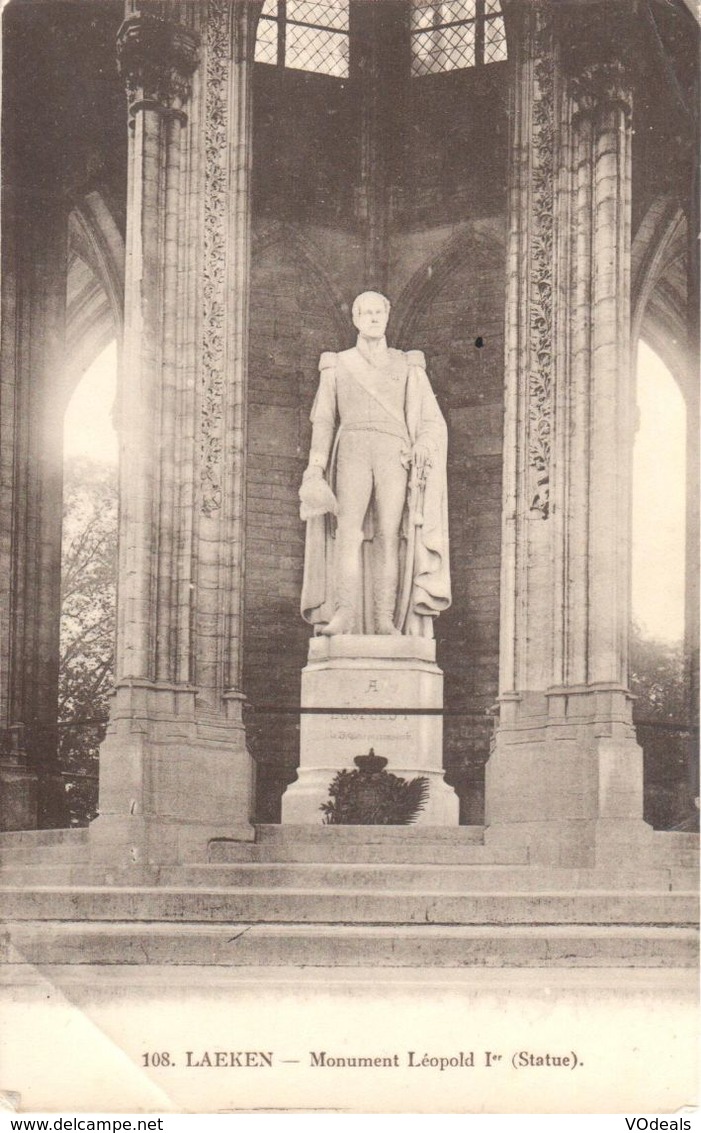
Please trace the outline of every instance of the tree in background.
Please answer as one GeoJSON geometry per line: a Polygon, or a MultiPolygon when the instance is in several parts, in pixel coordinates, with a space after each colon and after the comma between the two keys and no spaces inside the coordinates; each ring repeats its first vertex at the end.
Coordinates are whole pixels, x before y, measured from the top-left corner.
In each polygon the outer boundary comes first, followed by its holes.
{"type": "Polygon", "coordinates": [[[117,561],[117,523],[118,495],[116,466],[83,457],[72,457],[65,461],[64,474],[59,693],[59,758],[65,777],[72,825],[84,825],[97,815],[97,782],[99,745],[104,735],[113,680],[117,561]]]}
{"type": "Polygon", "coordinates": [[[696,753],[696,737],[691,727],[683,646],[681,642],[671,644],[646,637],[638,626],[633,624],[630,641],[629,685],[635,697],[633,714],[638,740],[643,749],[644,761],[645,795],[644,818],[657,829],[698,828],[698,812],[694,806],[696,753]]]}

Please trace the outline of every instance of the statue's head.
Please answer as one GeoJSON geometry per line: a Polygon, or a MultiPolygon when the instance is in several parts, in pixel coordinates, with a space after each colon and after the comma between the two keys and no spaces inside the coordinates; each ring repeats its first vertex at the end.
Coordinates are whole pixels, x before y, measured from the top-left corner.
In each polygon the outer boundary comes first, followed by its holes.
{"type": "Polygon", "coordinates": [[[354,326],[365,338],[381,338],[385,333],[390,311],[390,301],[384,296],[374,291],[367,291],[357,296],[353,303],[352,310],[352,318],[354,326]]]}

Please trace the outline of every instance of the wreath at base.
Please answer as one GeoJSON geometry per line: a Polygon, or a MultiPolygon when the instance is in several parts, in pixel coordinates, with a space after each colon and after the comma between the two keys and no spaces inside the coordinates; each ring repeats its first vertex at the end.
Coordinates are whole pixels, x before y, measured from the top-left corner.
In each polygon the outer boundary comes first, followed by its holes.
{"type": "Polygon", "coordinates": [[[371,748],[369,755],[355,757],[357,770],[340,770],[329,785],[330,801],[321,804],[320,808],[324,814],[324,824],[353,825],[407,825],[413,823],[425,806],[429,795],[429,779],[423,775],[410,781],[386,771],[387,760],[374,754],[371,748]]]}

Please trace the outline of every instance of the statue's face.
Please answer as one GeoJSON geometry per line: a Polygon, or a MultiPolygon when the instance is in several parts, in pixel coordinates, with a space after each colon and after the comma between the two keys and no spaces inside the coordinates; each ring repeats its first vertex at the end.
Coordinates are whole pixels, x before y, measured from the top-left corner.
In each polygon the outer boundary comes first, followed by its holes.
{"type": "Polygon", "coordinates": [[[360,334],[368,338],[381,338],[385,333],[388,320],[388,313],[386,305],[381,296],[368,296],[362,299],[359,310],[354,317],[354,323],[360,334]]]}

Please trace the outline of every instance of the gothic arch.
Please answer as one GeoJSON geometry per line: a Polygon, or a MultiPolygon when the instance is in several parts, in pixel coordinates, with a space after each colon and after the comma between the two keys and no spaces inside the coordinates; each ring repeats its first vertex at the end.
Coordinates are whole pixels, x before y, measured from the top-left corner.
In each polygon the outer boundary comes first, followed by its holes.
{"type": "Polygon", "coordinates": [[[689,713],[693,716],[698,705],[699,605],[698,550],[699,542],[698,490],[699,396],[695,345],[690,335],[688,313],[688,219],[673,194],[665,194],[653,202],[640,225],[633,242],[631,258],[632,278],[632,340],[635,353],[639,339],[644,340],[664,363],[678,384],[686,403],[687,419],[687,470],[686,487],[687,503],[686,526],[687,530],[685,642],[689,713]]]}
{"type": "Polygon", "coordinates": [[[70,213],[68,221],[67,297],[65,367],[63,375],[62,402],[66,405],[81,376],[109,342],[114,338],[121,342],[123,318],[125,250],[123,239],[115,218],[104,196],[96,189],[85,195],[70,213]]]}
{"type": "Polygon", "coordinates": [[[476,274],[489,258],[498,252],[503,254],[502,244],[495,236],[475,233],[470,227],[461,231],[449,238],[434,256],[418,268],[401,293],[393,308],[397,345],[405,349],[412,348],[412,339],[416,322],[425,306],[445,285],[453,274],[471,261],[475,264],[476,274]]]}
{"type": "Polygon", "coordinates": [[[350,306],[330,276],[323,267],[321,254],[311,241],[293,225],[282,222],[272,222],[254,232],[252,238],[252,258],[259,256],[277,246],[285,247],[317,283],[320,295],[329,316],[333,318],[338,333],[343,338],[348,337],[350,322],[350,306]]]}
{"type": "Polygon", "coordinates": [[[678,381],[687,401],[695,379],[695,365],[690,348],[686,315],[688,302],[686,273],[687,255],[687,220],[676,199],[669,193],[653,202],[640,225],[633,242],[631,257],[632,339],[634,347],[641,336],[654,349],[678,381]]]}

